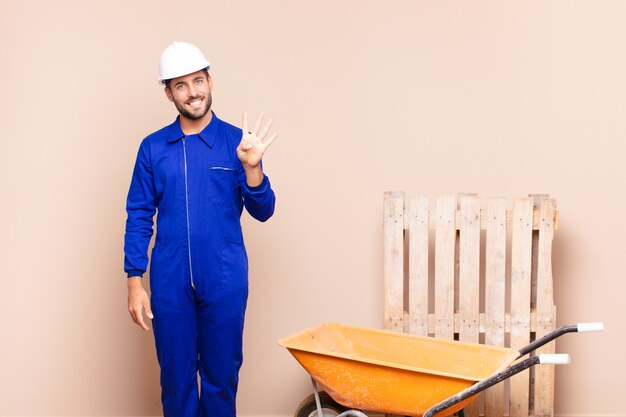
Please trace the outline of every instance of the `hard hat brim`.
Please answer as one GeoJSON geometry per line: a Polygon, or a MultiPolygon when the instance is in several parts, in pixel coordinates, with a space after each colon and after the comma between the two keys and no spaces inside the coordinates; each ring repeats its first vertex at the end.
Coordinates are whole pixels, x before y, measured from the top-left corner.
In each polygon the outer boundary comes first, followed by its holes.
{"type": "Polygon", "coordinates": [[[194,73],[195,72],[205,70],[209,71],[210,69],[210,64],[206,61],[206,65],[201,67],[198,69],[189,71],[185,71],[185,73],[181,74],[170,74],[166,75],[166,78],[158,77],[158,83],[164,85],[165,85],[167,81],[194,73]]]}

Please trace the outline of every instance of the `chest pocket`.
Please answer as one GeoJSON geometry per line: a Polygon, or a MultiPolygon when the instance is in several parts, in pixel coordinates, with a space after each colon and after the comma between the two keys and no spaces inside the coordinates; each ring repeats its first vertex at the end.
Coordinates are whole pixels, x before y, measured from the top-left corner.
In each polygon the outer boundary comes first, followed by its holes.
{"type": "Polygon", "coordinates": [[[223,205],[227,205],[234,204],[238,195],[238,171],[234,164],[217,162],[218,163],[209,163],[208,168],[208,194],[209,198],[214,204],[223,205]]]}

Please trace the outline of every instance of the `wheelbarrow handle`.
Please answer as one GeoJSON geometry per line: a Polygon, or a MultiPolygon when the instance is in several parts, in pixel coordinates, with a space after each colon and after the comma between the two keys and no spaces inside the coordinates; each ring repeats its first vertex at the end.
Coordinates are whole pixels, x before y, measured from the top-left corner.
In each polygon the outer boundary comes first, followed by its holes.
{"type": "Polygon", "coordinates": [[[577,324],[578,332],[592,332],[603,331],[604,329],[604,323],[602,322],[596,322],[594,323],[579,323],[577,324]]]}
{"type": "Polygon", "coordinates": [[[568,364],[571,362],[571,358],[569,354],[538,354],[540,364],[550,364],[557,365],[568,364]]]}
{"type": "Polygon", "coordinates": [[[479,382],[429,408],[423,415],[423,417],[432,417],[441,412],[457,404],[462,401],[483,391],[490,387],[503,381],[537,364],[566,364],[570,362],[570,356],[567,354],[545,354],[543,355],[533,356],[516,363],[501,372],[479,382]]]}
{"type": "Polygon", "coordinates": [[[533,351],[559,337],[567,333],[576,332],[581,332],[600,331],[604,330],[604,324],[600,322],[598,323],[581,323],[574,325],[567,325],[557,329],[536,340],[523,348],[519,349],[520,357],[524,356],[533,351]]]}

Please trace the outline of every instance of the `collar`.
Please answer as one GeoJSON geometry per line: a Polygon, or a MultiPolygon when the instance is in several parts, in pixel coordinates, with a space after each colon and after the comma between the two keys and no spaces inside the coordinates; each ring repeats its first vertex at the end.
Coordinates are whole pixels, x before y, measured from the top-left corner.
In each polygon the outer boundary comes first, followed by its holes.
{"type": "MultiPolygon", "coordinates": [[[[210,123],[197,135],[212,149],[217,135],[218,127],[221,121],[211,109],[212,117],[210,123]]],[[[176,120],[172,124],[167,127],[166,137],[168,142],[174,142],[183,138],[185,135],[181,129],[179,120],[180,116],[177,116],[176,120]]]]}

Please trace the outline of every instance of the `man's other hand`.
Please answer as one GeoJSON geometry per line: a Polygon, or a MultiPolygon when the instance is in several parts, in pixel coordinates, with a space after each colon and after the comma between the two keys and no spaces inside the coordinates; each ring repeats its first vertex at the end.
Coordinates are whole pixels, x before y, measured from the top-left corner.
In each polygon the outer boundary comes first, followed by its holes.
{"type": "Polygon", "coordinates": [[[148,326],[145,324],[143,316],[144,309],[146,314],[150,319],[154,318],[151,310],[149,297],[142,285],[141,277],[131,277],[127,279],[128,283],[128,309],[132,319],[138,326],[147,331],[149,330],[148,326]]]}

